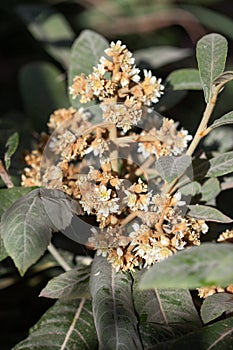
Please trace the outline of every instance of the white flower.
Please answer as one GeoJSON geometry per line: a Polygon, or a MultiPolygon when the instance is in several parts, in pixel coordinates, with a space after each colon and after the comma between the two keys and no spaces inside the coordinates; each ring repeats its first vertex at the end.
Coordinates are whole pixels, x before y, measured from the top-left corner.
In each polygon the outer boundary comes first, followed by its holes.
{"type": "Polygon", "coordinates": [[[207,224],[205,223],[203,223],[201,227],[201,230],[203,234],[207,233],[209,228],[207,224]]]}
{"type": "Polygon", "coordinates": [[[111,189],[107,189],[105,185],[101,185],[100,187],[97,187],[96,186],[95,191],[99,200],[102,201],[108,201],[110,198],[111,193],[111,189]]]}

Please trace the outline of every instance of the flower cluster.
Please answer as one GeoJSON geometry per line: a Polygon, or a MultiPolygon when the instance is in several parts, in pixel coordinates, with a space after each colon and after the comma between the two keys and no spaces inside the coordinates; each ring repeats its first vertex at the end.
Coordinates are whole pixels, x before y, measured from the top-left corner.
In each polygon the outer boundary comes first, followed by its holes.
{"type": "MultiPolygon", "coordinates": [[[[177,251],[189,246],[200,244],[200,234],[208,232],[208,227],[203,220],[199,220],[182,215],[178,205],[184,204],[179,200],[180,196],[178,192],[175,196],[165,196],[157,194],[153,196],[150,192],[142,195],[132,190],[132,187],[135,187],[139,184],[135,184],[131,187],[132,195],[138,198],[139,207],[135,213],[131,212],[131,216],[135,218],[132,224],[128,225],[126,230],[124,220],[120,220],[115,217],[115,222],[108,226],[107,230],[94,230],[94,233],[89,240],[93,248],[97,250],[97,254],[107,256],[107,258],[117,270],[127,270],[136,267],[146,267],[163,260],[177,251]],[[143,200],[139,197],[143,195],[143,200]]],[[[133,209],[132,204],[127,192],[125,207],[121,209],[121,214],[133,209]]]]}
{"type": "Polygon", "coordinates": [[[191,137],[185,129],[178,130],[177,125],[172,119],[163,118],[161,125],[148,127],[146,131],[132,130],[132,126],[137,124],[145,115],[143,108],[157,102],[163,90],[160,79],[156,79],[150,72],[144,70],[144,78],[141,82],[139,69],[134,65],[134,59],[125,46],[119,41],[105,51],[108,58],[102,57],[98,66],[93,68],[93,72],[88,77],[82,76],[75,77],[71,90],[73,97],[80,96],[83,103],[96,99],[101,101],[101,110],[104,121],[97,124],[93,123],[96,109],[77,110],[73,108],[56,110],[50,117],[48,124],[49,134],[42,137],[44,141],[29,155],[25,159],[27,165],[22,176],[22,185],[26,186],[43,185],[63,191],[79,202],[83,210],[85,220],[95,226],[91,231],[87,246],[106,257],[117,270],[125,270],[150,266],[187,247],[200,244],[200,235],[209,229],[203,220],[198,220],[188,216],[185,202],[178,191],[170,193],[168,185],[158,173],[150,178],[150,170],[154,170],[154,162],[161,156],[177,156],[184,152],[191,137]],[[134,161],[135,155],[131,151],[130,144],[135,144],[136,159],[143,158],[141,165],[134,161]],[[126,136],[117,127],[122,129],[126,136]]]}
{"type": "Polygon", "coordinates": [[[152,128],[148,131],[142,131],[141,136],[154,136],[154,141],[139,143],[138,146],[138,152],[143,154],[145,158],[152,154],[156,156],[157,159],[162,156],[173,155],[177,156],[182,154],[187,147],[188,142],[192,139],[192,136],[188,134],[187,130],[181,129],[182,130],[177,130],[178,123],[176,123],[171,119],[163,118],[162,126],[158,129],[156,128],[152,128]]]}
{"type": "Polygon", "coordinates": [[[123,129],[123,132],[127,132],[132,126],[137,124],[142,117],[142,106],[149,106],[153,103],[157,103],[163,92],[164,87],[161,83],[161,80],[152,75],[151,71],[143,70],[144,78],[141,82],[140,71],[135,65],[135,60],[132,54],[120,40],[115,43],[112,42],[110,48],[105,50],[106,57],[101,57],[98,66],[93,68],[93,72],[86,77],[84,75],[76,76],[70,89],[70,93],[75,99],[78,95],[82,104],[92,100],[97,100],[102,101],[103,117],[105,120],[116,124],[116,126],[123,129]],[[121,102],[122,106],[116,105],[121,102]]]}

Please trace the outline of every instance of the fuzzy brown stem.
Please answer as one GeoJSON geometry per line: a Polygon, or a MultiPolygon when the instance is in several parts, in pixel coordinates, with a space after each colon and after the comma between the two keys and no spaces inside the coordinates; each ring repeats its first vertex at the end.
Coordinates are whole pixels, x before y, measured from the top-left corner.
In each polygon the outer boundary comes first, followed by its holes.
{"type": "Polygon", "coordinates": [[[6,170],[1,160],[0,161],[0,175],[3,181],[7,187],[7,188],[11,188],[15,186],[14,185],[12,181],[10,176],[6,170]]]}

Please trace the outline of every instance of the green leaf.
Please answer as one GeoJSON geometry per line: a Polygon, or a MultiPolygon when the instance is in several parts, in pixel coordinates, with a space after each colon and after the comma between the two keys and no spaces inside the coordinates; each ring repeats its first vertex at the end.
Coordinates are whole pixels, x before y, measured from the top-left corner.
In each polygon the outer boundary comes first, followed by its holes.
{"type": "MultiPolygon", "coordinates": [[[[228,152],[222,153],[216,156],[209,160],[207,159],[201,159],[193,163],[194,169],[194,173],[196,178],[211,177],[217,177],[228,174],[233,172],[233,151],[228,152]]],[[[232,130],[231,133],[232,135],[232,130]]]]}
{"type": "Polygon", "coordinates": [[[166,79],[166,83],[170,84],[172,86],[173,90],[202,90],[202,86],[199,73],[197,69],[193,69],[185,68],[186,69],[181,69],[173,71],[166,79]]]}
{"type": "Polygon", "coordinates": [[[7,252],[4,245],[3,239],[2,238],[0,234],[0,262],[6,258],[7,258],[9,254],[7,252]]]}
{"type": "Polygon", "coordinates": [[[63,301],[57,301],[42,317],[39,321],[30,331],[29,337],[16,345],[13,349],[16,350],[24,350],[28,349],[39,350],[69,349],[88,350],[93,350],[98,348],[98,343],[91,310],[91,302],[82,298],[81,300],[63,301]]]}
{"type": "Polygon", "coordinates": [[[200,39],[197,44],[197,58],[201,81],[203,86],[204,93],[206,104],[210,101],[212,94],[213,83],[216,78],[224,71],[227,53],[227,41],[224,37],[219,34],[212,33],[214,34],[209,34],[200,39]]]}
{"type": "Polygon", "coordinates": [[[16,132],[9,137],[6,143],[6,147],[8,148],[6,152],[5,153],[4,158],[6,170],[8,170],[11,164],[11,158],[12,156],[15,152],[18,146],[19,142],[19,134],[16,132]]]}
{"type": "Polygon", "coordinates": [[[45,251],[50,241],[53,227],[44,209],[44,206],[40,197],[40,189],[36,189],[25,196],[16,201],[11,207],[6,210],[2,216],[1,225],[1,233],[6,250],[13,260],[21,275],[23,275],[29,267],[39,259],[45,251]]]}
{"type": "Polygon", "coordinates": [[[40,296],[42,297],[62,299],[71,299],[84,298],[82,297],[89,298],[90,294],[89,287],[90,267],[75,268],[60,275],[50,280],[44,289],[41,291],[40,296]]]}
{"type": "Polygon", "coordinates": [[[26,111],[32,121],[34,129],[43,131],[50,114],[57,109],[67,107],[69,106],[68,98],[66,94],[66,87],[65,78],[59,70],[52,64],[44,62],[35,62],[25,65],[20,71],[19,80],[20,88],[26,111]]]}
{"type": "MultiPolygon", "coordinates": [[[[100,58],[104,55],[104,51],[109,45],[106,39],[102,36],[90,30],[85,30],[81,32],[81,33],[74,43],[71,50],[70,62],[69,73],[69,86],[71,86],[73,82],[74,77],[81,74],[87,75],[91,73],[94,65],[95,67],[98,63],[100,58]]],[[[78,98],[74,99],[70,96],[70,101],[73,106],[78,109],[83,105],[80,103],[78,98]]]]}
{"type": "MultiPolygon", "coordinates": [[[[29,188],[19,187],[12,187],[14,188],[4,189],[0,189],[0,217],[1,217],[5,210],[11,206],[16,200],[25,195],[34,189],[33,187],[29,188]]],[[[4,246],[4,243],[1,236],[1,228],[0,231],[0,261],[1,261],[6,258],[8,254],[4,246]]]]}
{"type": "Polygon", "coordinates": [[[14,186],[16,187],[5,189],[0,189],[0,217],[1,217],[5,210],[9,208],[15,201],[24,196],[35,189],[35,187],[20,187],[14,186]]]}
{"type": "Polygon", "coordinates": [[[210,296],[205,299],[201,307],[201,316],[204,323],[207,323],[219,317],[225,312],[232,312],[233,310],[233,295],[229,293],[217,293],[215,294],[210,296]]]}
{"type": "Polygon", "coordinates": [[[201,188],[201,200],[207,203],[208,202],[209,202],[216,198],[217,196],[221,191],[219,180],[215,178],[211,178],[206,181],[205,181],[201,188]]]}
{"type": "Polygon", "coordinates": [[[226,152],[219,155],[209,160],[210,166],[205,176],[208,177],[216,177],[228,174],[232,172],[233,172],[233,151],[229,152],[226,152]]]}
{"type": "Polygon", "coordinates": [[[169,183],[170,183],[175,179],[181,175],[186,172],[186,171],[190,166],[192,161],[190,156],[187,155],[183,155],[178,157],[172,156],[165,156],[161,157],[156,161],[155,166],[156,169],[162,178],[169,183]]]}
{"type": "Polygon", "coordinates": [[[17,11],[22,19],[26,24],[29,30],[36,40],[44,47],[46,51],[66,68],[68,67],[69,61],[70,48],[74,37],[74,33],[66,19],[61,13],[56,12],[54,8],[50,7],[35,5],[21,5],[17,7],[17,11]]]}
{"type": "Polygon", "coordinates": [[[198,219],[215,222],[225,223],[229,223],[233,221],[232,219],[225,215],[215,208],[204,205],[200,205],[196,204],[198,205],[190,205],[188,206],[189,210],[187,214],[189,216],[198,219]]]}
{"type": "Polygon", "coordinates": [[[157,46],[155,47],[151,47],[134,51],[134,56],[137,63],[141,63],[142,66],[146,65],[148,68],[148,65],[154,68],[158,68],[166,65],[183,59],[189,56],[190,56],[192,51],[188,49],[183,49],[178,47],[168,46],[157,46]]]}
{"type": "Polygon", "coordinates": [[[129,273],[117,272],[113,269],[111,264],[104,257],[95,257],[92,266],[90,285],[93,304],[93,314],[99,342],[100,349],[116,349],[120,350],[127,349],[143,349],[137,327],[137,319],[132,300],[132,279],[129,273]]]}
{"type": "Polygon", "coordinates": [[[218,153],[222,153],[230,151],[233,149],[233,147],[232,128],[229,126],[222,126],[218,128],[213,130],[204,138],[203,143],[204,147],[209,151],[214,151],[218,153]]]}
{"type": "Polygon", "coordinates": [[[194,197],[196,194],[201,193],[201,186],[199,182],[195,181],[193,181],[179,188],[179,192],[183,195],[187,196],[191,195],[190,196],[194,197]]]}
{"type": "Polygon", "coordinates": [[[233,111],[231,111],[220,118],[215,120],[211,126],[210,124],[210,128],[212,129],[225,125],[229,124],[233,124],[233,111]]]}
{"type": "Polygon", "coordinates": [[[181,334],[185,334],[201,326],[200,320],[189,291],[185,289],[155,289],[148,291],[143,291],[138,288],[138,279],[142,276],[143,270],[133,273],[134,280],[133,289],[133,296],[134,304],[139,320],[139,329],[144,348],[149,349],[156,344],[162,344],[165,342],[171,342],[178,338],[181,334]]]}
{"type": "Polygon", "coordinates": [[[194,289],[198,287],[203,287],[215,285],[227,286],[232,283],[233,279],[232,261],[233,257],[233,253],[232,244],[228,243],[214,244],[216,243],[202,243],[200,247],[195,246],[184,250],[151,267],[143,276],[141,280],[140,286],[142,289],[163,288],[183,288],[194,289]]]}
{"type": "Polygon", "coordinates": [[[232,349],[233,324],[233,319],[232,317],[225,320],[217,322],[211,325],[204,327],[201,329],[186,335],[179,340],[174,342],[174,343],[170,349],[173,350],[188,350],[186,349],[193,350],[219,350],[232,349]]]}

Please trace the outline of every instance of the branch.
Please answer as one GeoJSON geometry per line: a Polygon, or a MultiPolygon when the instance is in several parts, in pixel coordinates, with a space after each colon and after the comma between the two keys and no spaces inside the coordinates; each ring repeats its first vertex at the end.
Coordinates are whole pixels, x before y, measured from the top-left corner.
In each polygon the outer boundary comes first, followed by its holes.
{"type": "Polygon", "coordinates": [[[15,186],[14,185],[12,181],[10,176],[6,170],[1,160],[0,161],[0,176],[7,187],[7,188],[11,188],[15,186]]]}

